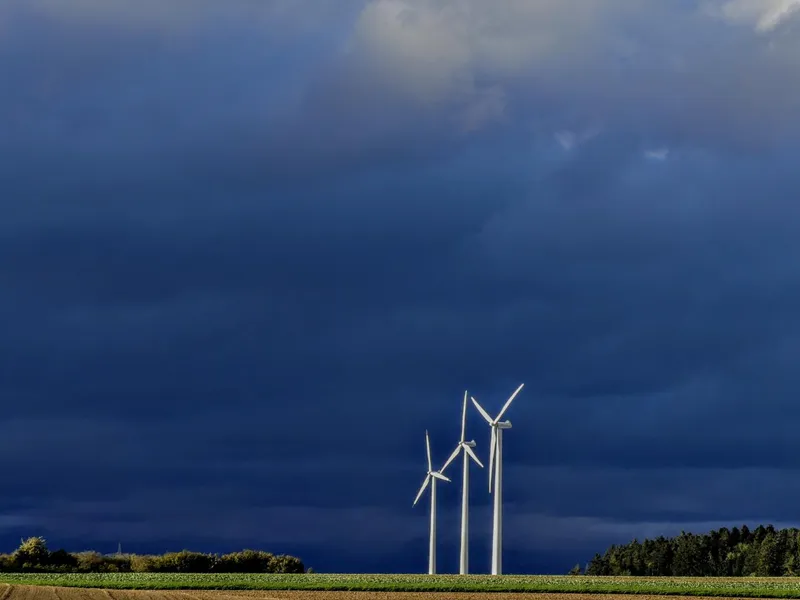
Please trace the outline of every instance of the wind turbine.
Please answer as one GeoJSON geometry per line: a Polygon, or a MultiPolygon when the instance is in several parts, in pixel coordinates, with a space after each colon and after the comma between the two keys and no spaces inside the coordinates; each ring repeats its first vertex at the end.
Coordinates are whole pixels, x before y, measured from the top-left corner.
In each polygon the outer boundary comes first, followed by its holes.
{"type": "Polygon", "coordinates": [[[467,398],[467,392],[465,391],[463,403],[462,416],[461,437],[457,446],[442,468],[441,473],[445,471],[452,461],[456,459],[459,453],[463,451],[462,500],[461,525],[460,574],[468,574],[468,534],[469,524],[468,509],[469,487],[469,458],[473,460],[483,469],[483,465],[472,450],[476,445],[475,440],[465,441],[467,398]]]}
{"type": "Polygon", "coordinates": [[[426,442],[428,469],[426,477],[416,497],[412,506],[418,502],[426,488],[431,484],[430,530],[429,547],[429,574],[435,574],[436,570],[436,480],[438,479],[449,482],[452,481],[439,471],[433,471],[432,466],[430,443],[427,429],[426,432],[426,442]]]}
{"type": "Polygon", "coordinates": [[[502,444],[503,430],[512,428],[511,421],[500,421],[515,397],[525,385],[521,384],[506,402],[497,417],[493,419],[473,397],[470,398],[474,404],[491,428],[491,437],[489,471],[489,491],[492,492],[492,478],[494,473],[494,502],[491,575],[497,575],[502,574],[502,444]]]}

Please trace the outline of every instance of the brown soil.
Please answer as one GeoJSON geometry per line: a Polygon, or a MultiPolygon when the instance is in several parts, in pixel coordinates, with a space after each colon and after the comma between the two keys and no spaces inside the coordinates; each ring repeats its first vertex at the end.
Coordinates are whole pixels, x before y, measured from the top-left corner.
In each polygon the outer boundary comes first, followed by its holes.
{"type": "MultiPolygon", "coordinates": [[[[598,594],[520,593],[428,592],[360,592],[294,591],[174,591],[113,590],[14,585],[0,584],[0,600],[454,600],[632,600],[630,595],[598,594]]],[[[636,595],[636,600],[665,600],[664,596],[636,595]]],[[[692,597],[670,596],[668,600],[698,600],[692,597]]]]}

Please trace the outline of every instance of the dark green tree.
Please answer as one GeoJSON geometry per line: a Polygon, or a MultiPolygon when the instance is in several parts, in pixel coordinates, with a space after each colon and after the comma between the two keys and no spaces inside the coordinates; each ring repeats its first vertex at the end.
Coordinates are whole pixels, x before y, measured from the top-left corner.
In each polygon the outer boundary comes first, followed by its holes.
{"type": "Polygon", "coordinates": [[[783,563],[785,559],[782,554],[778,537],[773,531],[767,531],[760,544],[757,561],[756,574],[760,576],[777,576],[782,574],[783,563]]]}
{"type": "Polygon", "coordinates": [[[41,537],[36,536],[21,541],[20,546],[12,553],[11,558],[12,563],[17,567],[24,570],[40,569],[47,566],[50,556],[45,539],[41,537]]]}
{"type": "Polygon", "coordinates": [[[800,575],[800,530],[794,528],[777,530],[771,525],[760,525],[752,531],[745,524],[741,527],[724,528],[704,534],[682,533],[672,538],[659,537],[641,542],[635,539],[625,545],[612,545],[602,554],[596,554],[588,563],[585,571],[586,575],[713,576],[763,576],[800,575]]]}

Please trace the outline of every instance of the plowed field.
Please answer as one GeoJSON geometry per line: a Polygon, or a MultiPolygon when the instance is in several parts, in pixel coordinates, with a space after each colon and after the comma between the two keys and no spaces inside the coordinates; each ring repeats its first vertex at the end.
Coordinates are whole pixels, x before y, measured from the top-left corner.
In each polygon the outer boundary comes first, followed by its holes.
{"type": "MultiPolygon", "coordinates": [[[[185,591],[115,590],[0,584],[0,600],[631,600],[630,595],[597,594],[519,593],[425,592],[355,592],[321,591],[185,591]]],[[[635,600],[665,600],[663,596],[637,595],[635,600]]],[[[670,596],[670,600],[696,600],[696,598],[680,596],[670,596]]]]}

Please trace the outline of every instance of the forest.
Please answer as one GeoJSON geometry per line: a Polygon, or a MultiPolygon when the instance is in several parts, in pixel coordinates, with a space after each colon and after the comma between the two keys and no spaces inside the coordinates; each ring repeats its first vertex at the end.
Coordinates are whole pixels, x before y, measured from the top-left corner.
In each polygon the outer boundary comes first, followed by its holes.
{"type": "Polygon", "coordinates": [[[102,554],[96,551],[68,552],[62,549],[50,551],[43,537],[32,537],[21,541],[20,546],[10,554],[0,554],[0,572],[112,572],[173,572],[196,573],[214,572],[221,573],[306,573],[305,566],[299,558],[287,555],[277,555],[259,550],[246,550],[221,555],[196,552],[185,550],[158,555],[116,554],[102,554]]]}
{"type": "MultiPolygon", "coordinates": [[[[584,571],[585,575],[644,576],[795,576],[800,575],[800,530],[793,528],[776,530],[773,525],[760,525],[751,531],[745,524],[741,527],[723,528],[703,534],[684,533],[670,538],[661,536],[655,539],[635,540],[625,545],[612,545],[602,554],[596,554],[586,566],[584,571]]],[[[570,574],[580,574],[580,568],[577,564],[570,574]]]]}

